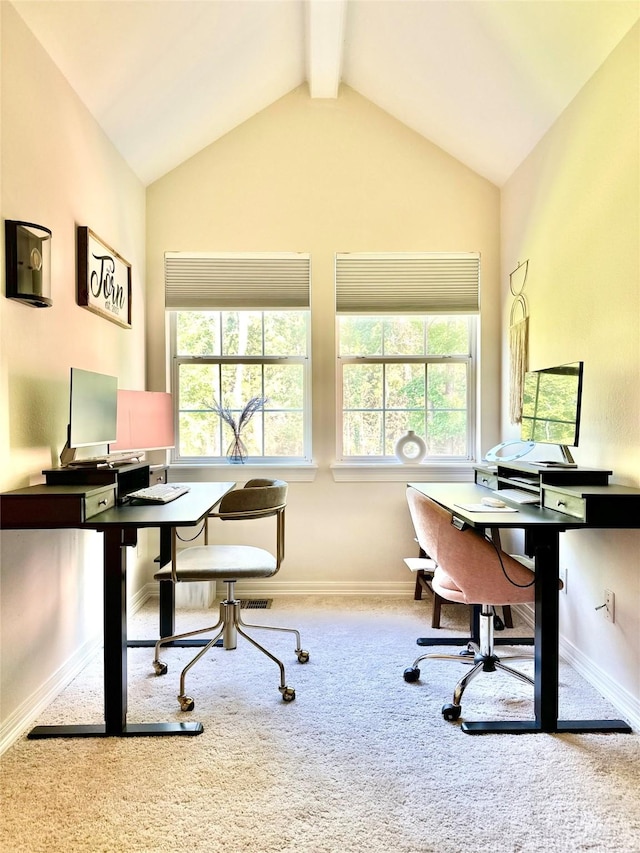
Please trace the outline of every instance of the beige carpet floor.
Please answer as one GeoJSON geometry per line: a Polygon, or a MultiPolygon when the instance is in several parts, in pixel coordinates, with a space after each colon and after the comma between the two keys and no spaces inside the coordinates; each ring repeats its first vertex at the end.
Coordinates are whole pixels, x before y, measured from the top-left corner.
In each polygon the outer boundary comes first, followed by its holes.
{"type": "MultiPolygon", "coordinates": [[[[245,620],[299,627],[312,657],[307,665],[297,663],[290,637],[262,631],[262,639],[287,662],[287,681],[297,690],[294,703],[281,702],[276,666],[244,642],[236,652],[217,650],[195,667],[187,688],[197,705],[189,717],[203,721],[204,734],[191,738],[18,741],[2,757],[0,774],[0,849],[5,853],[160,853],[177,850],[199,853],[491,853],[640,852],[640,736],[636,734],[467,736],[440,715],[464,666],[438,661],[424,663],[419,683],[405,684],[401,673],[419,653],[415,638],[429,633],[429,603],[409,600],[288,598],[275,601],[267,611],[245,611],[245,620]]],[[[170,672],[162,678],[153,676],[150,649],[135,649],[129,654],[129,721],[185,720],[176,700],[179,669],[191,653],[178,648],[165,652],[170,672]]],[[[532,689],[516,680],[494,673],[475,680],[464,697],[463,719],[532,717],[532,689]]],[[[102,721],[101,662],[99,656],[48,709],[39,724],[102,721]]],[[[564,717],[615,717],[619,714],[568,667],[561,667],[560,708],[564,717]]],[[[153,636],[158,621],[151,603],[131,619],[130,636],[153,636]]],[[[179,627],[202,624],[203,610],[180,611],[179,627]]],[[[464,609],[444,608],[450,627],[464,628],[464,609]]]]}

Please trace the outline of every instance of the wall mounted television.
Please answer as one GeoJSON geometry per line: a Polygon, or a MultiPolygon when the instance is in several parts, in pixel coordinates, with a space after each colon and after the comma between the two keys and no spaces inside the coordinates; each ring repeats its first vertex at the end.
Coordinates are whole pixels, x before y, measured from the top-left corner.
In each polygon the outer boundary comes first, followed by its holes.
{"type": "Polygon", "coordinates": [[[67,441],[60,456],[61,465],[66,466],[75,460],[77,448],[90,447],[101,445],[108,445],[116,440],[117,432],[117,377],[72,367],[70,373],[69,420],[67,431],[67,441]]]}
{"type": "Polygon", "coordinates": [[[565,463],[575,464],[568,448],[578,446],[580,430],[583,376],[583,361],[526,372],[524,383],[521,428],[521,440],[539,443],[559,445],[565,463]]]}

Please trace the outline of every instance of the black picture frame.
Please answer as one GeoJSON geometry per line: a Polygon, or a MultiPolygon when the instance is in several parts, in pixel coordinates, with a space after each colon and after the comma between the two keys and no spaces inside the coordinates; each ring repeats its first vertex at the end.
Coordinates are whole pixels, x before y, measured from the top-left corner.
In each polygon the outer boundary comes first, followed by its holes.
{"type": "Polygon", "coordinates": [[[51,244],[52,232],[47,227],[30,222],[6,219],[5,226],[6,284],[5,289],[7,298],[14,299],[38,308],[52,307],[51,288],[51,244]]]}
{"type": "Polygon", "coordinates": [[[79,305],[100,316],[125,328],[131,328],[132,316],[131,265],[114,250],[86,226],[77,226],[77,301],[79,305]]]}

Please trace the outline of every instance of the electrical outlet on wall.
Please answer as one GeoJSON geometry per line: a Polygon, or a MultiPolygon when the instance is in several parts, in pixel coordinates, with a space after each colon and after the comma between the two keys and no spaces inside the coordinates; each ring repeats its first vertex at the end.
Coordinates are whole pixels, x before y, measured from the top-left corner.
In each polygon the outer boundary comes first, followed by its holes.
{"type": "Polygon", "coordinates": [[[604,610],[605,618],[612,623],[615,622],[615,597],[614,593],[610,590],[605,590],[605,606],[604,610]]]}
{"type": "Polygon", "coordinates": [[[559,572],[560,579],[562,583],[562,592],[567,595],[567,583],[568,571],[567,567],[560,567],[559,572]]]}

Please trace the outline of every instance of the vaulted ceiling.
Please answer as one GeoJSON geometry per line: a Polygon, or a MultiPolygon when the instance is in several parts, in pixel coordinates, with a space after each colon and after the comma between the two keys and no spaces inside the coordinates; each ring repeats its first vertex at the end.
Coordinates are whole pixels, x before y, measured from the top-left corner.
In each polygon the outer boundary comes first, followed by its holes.
{"type": "Polygon", "coordinates": [[[143,184],[152,182],[306,81],[311,98],[337,98],[340,82],[347,85],[491,181],[501,186],[640,17],[640,0],[11,0],[13,5],[143,184]]]}

